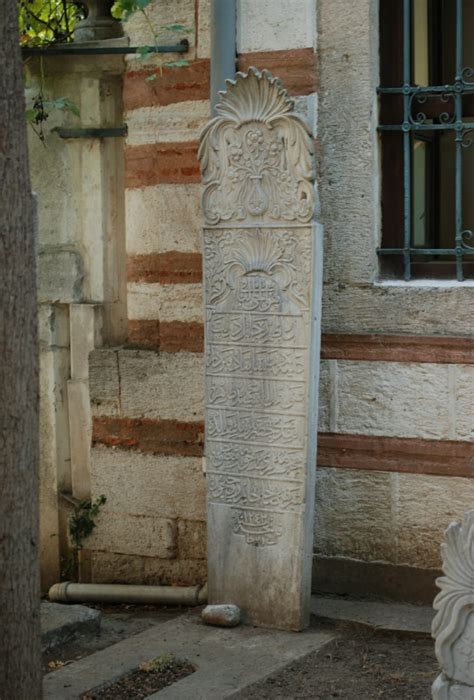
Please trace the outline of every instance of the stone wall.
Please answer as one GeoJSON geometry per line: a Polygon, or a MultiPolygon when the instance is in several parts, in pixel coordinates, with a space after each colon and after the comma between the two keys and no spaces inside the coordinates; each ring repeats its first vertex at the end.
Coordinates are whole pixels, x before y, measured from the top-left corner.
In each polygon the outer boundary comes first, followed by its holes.
{"type": "MultiPolygon", "coordinates": [[[[474,355],[472,301],[474,292],[473,283],[422,281],[404,282],[380,281],[376,248],[380,241],[380,155],[377,136],[378,20],[376,0],[364,0],[349,4],[340,0],[318,0],[318,19],[320,66],[319,136],[321,216],[326,232],[325,285],[323,296],[323,395],[327,407],[320,427],[326,433],[320,442],[316,530],[316,554],[347,560],[385,563],[399,566],[401,588],[414,566],[413,575],[423,578],[422,570],[440,569],[439,547],[445,527],[474,503],[474,355]]],[[[392,577],[395,568],[387,567],[392,577]]]]}
{"type": "MultiPolygon", "coordinates": [[[[126,580],[139,582],[190,583],[206,579],[205,478],[202,471],[203,403],[202,218],[200,208],[201,185],[197,154],[198,134],[210,116],[210,60],[209,1],[203,0],[165,1],[151,6],[150,16],[160,24],[179,21],[191,29],[187,67],[157,69],[158,58],[128,61],[124,84],[125,119],[128,126],[126,153],[126,195],[128,307],[128,348],[118,351],[97,350],[91,357],[91,390],[93,399],[94,433],[92,495],[104,493],[109,497],[91,546],[94,581],[126,580]],[[153,532],[163,533],[161,540],[148,548],[147,540],[153,532]],[[126,522],[128,536],[122,538],[117,530],[126,522]]],[[[252,2],[241,0],[238,4],[238,35],[239,69],[252,65],[269,69],[281,77],[313,124],[315,119],[316,65],[314,49],[315,24],[313,2],[252,2]]],[[[148,30],[140,17],[134,17],[125,25],[132,44],[149,43],[148,30]]]]}
{"type": "MultiPolygon", "coordinates": [[[[365,564],[371,564],[381,591],[385,570],[390,580],[385,589],[396,594],[402,580],[430,582],[439,566],[439,546],[445,526],[473,504],[474,366],[472,283],[380,282],[376,248],[380,239],[379,153],[377,135],[378,34],[376,0],[257,0],[238,0],[238,67],[244,70],[252,65],[278,74],[313,128],[317,148],[321,220],[325,228],[325,275],[316,522],[315,586],[354,590],[363,576],[366,591],[370,588],[365,564]]],[[[126,277],[127,333],[121,331],[125,298],[117,294],[118,321],[111,322],[104,341],[96,331],[89,367],[92,414],[83,428],[69,432],[68,383],[71,379],[70,304],[103,302],[86,286],[104,269],[95,258],[100,237],[93,233],[99,195],[94,181],[81,175],[95,153],[70,142],[44,155],[41,144],[32,145],[34,187],[39,191],[43,265],[47,271],[53,245],[55,255],[45,278],[51,286],[41,307],[43,407],[43,521],[44,567],[57,577],[59,542],[65,539],[66,516],[57,517],[58,491],[72,491],[71,450],[92,427],[94,448],[85,472],[91,497],[108,496],[90,546],[92,580],[153,583],[194,583],[206,579],[205,478],[202,472],[203,404],[203,314],[202,310],[200,180],[197,152],[198,133],[210,116],[209,91],[210,45],[208,0],[161,0],[150,7],[152,22],[181,22],[191,29],[187,67],[160,69],[158,57],[127,58],[124,79],[124,119],[128,126],[125,150],[125,195],[126,241],[112,268],[123,283],[126,277]],[[85,234],[74,233],[87,202],[85,234]],[[64,173],[74,171],[82,188],[73,187],[64,173]],[[60,294],[52,288],[63,280],[65,288],[60,294]],[[45,157],[51,177],[43,178],[45,157]],[[56,192],[56,203],[46,192],[56,192]]],[[[125,25],[132,44],[152,43],[143,17],[135,16],[125,25]]],[[[89,380],[83,371],[76,391],[86,402],[89,380]]],[[[102,326],[100,308],[94,329],[102,326]]]]}
{"type": "Polygon", "coordinates": [[[126,308],[123,139],[61,138],[57,128],[100,127],[114,128],[122,125],[122,88],[123,58],[115,56],[44,57],[42,68],[37,60],[30,59],[26,66],[27,100],[34,98],[41,89],[48,100],[66,97],[73,101],[81,116],[52,108],[44,127],[44,142],[29,130],[29,149],[32,186],[37,195],[39,231],[38,260],[40,352],[40,471],[41,561],[42,585],[45,590],[59,579],[69,559],[67,530],[72,498],[82,500],[90,497],[90,457],[91,423],[88,372],[89,351],[103,343],[122,343],[126,337],[126,308]]]}

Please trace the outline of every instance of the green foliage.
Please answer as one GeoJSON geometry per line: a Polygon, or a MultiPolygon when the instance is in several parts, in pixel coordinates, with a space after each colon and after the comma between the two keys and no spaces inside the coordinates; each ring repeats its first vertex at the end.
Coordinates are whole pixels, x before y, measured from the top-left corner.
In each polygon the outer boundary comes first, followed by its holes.
{"type": "Polygon", "coordinates": [[[99,513],[102,506],[106,501],[106,497],[102,494],[94,501],[79,501],[63,493],[63,497],[72,504],[74,510],[69,520],[69,535],[71,543],[71,553],[69,559],[62,559],[62,577],[67,579],[78,580],[79,576],[79,554],[84,546],[84,540],[88,538],[96,526],[95,519],[99,513]]]}
{"type": "Polygon", "coordinates": [[[71,517],[69,523],[69,533],[73,547],[76,552],[83,548],[83,542],[92,532],[96,528],[95,518],[99,513],[101,507],[106,501],[106,497],[101,494],[94,502],[90,501],[83,501],[76,505],[74,509],[74,513],[71,517]]]}
{"type": "Polygon", "coordinates": [[[84,6],[69,0],[18,0],[20,42],[21,46],[37,47],[49,45],[56,42],[65,42],[70,41],[75,24],[85,16],[84,6]]]}
{"type": "MultiPolygon", "coordinates": [[[[20,43],[23,47],[46,47],[54,43],[62,43],[70,41],[76,24],[85,17],[86,11],[80,1],[64,0],[18,0],[20,43]]],[[[172,23],[154,27],[145,10],[153,0],[115,0],[111,13],[116,19],[126,21],[129,16],[138,11],[142,13],[149,27],[153,44],[139,47],[137,55],[141,60],[155,54],[154,48],[162,41],[166,43],[170,34],[185,34],[193,31],[181,23],[172,23]]],[[[41,84],[38,94],[33,97],[26,111],[26,118],[39,138],[44,142],[45,137],[43,128],[50,112],[55,110],[68,111],[75,115],[80,116],[77,106],[67,96],[51,100],[45,96],[43,68],[41,63],[41,84]]],[[[160,72],[163,66],[180,68],[189,64],[185,58],[177,60],[159,63],[160,72]]],[[[144,79],[150,81],[156,80],[157,75],[151,75],[144,79]]]]}
{"type": "Polygon", "coordinates": [[[164,653],[164,654],[144,662],[139,665],[139,670],[146,673],[163,672],[167,670],[172,668],[175,662],[175,658],[173,654],[164,653]]]}

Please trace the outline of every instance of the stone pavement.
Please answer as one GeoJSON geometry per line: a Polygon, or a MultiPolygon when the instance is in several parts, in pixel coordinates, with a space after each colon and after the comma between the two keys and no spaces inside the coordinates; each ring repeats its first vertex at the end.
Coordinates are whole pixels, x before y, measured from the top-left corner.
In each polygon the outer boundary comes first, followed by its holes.
{"type": "Polygon", "coordinates": [[[297,634],[242,626],[234,629],[213,628],[203,624],[196,612],[191,611],[179,618],[156,626],[47,675],[44,681],[44,700],[76,700],[84,692],[105,683],[113,682],[123,675],[136,669],[141,662],[167,653],[190,660],[198,669],[194,674],[159,692],[160,699],[222,700],[304,656],[321,648],[335,637],[333,633],[311,629],[297,634]]]}
{"type": "MultiPolygon", "coordinates": [[[[357,626],[399,634],[429,636],[433,612],[431,608],[398,603],[369,602],[342,598],[313,596],[311,602],[312,628],[300,633],[291,633],[244,626],[228,629],[211,627],[201,622],[198,609],[190,610],[174,619],[158,622],[148,629],[123,640],[47,675],[44,681],[44,700],[76,700],[84,692],[100,685],[113,682],[122,676],[136,669],[142,662],[164,654],[173,654],[177,657],[187,659],[196,666],[197,672],[158,692],[160,700],[217,700],[232,697],[249,686],[321,648],[340,635],[339,624],[357,626]]],[[[159,698],[156,692],[149,698],[159,698]]]]}
{"type": "Polygon", "coordinates": [[[398,603],[348,599],[341,597],[332,597],[312,596],[311,603],[311,614],[319,619],[365,627],[371,629],[402,634],[431,636],[431,623],[435,613],[431,607],[414,605],[406,603],[398,603]]]}

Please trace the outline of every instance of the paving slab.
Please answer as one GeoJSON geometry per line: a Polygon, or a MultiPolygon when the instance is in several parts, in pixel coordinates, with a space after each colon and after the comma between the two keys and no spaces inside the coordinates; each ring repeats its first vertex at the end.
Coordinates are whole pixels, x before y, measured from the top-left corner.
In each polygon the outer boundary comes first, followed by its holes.
{"type": "Polygon", "coordinates": [[[100,631],[101,617],[100,611],[81,605],[64,605],[43,600],[40,607],[41,627],[41,640],[43,652],[81,636],[94,636],[100,631]]]}
{"type": "MultiPolygon", "coordinates": [[[[203,624],[198,613],[190,611],[177,619],[161,624],[51,673],[44,678],[43,695],[44,700],[76,700],[83,693],[102,684],[113,682],[123,675],[137,668],[140,663],[166,653],[190,660],[197,668],[196,672],[167,688],[159,691],[159,700],[220,700],[231,697],[235,693],[314,651],[318,650],[335,638],[336,633],[312,629],[299,633],[291,633],[244,626],[231,629],[215,628],[203,624]]],[[[157,692],[149,698],[158,697],[157,692]]]]}
{"type": "Polygon", "coordinates": [[[334,597],[312,596],[311,603],[311,614],[320,619],[359,625],[377,630],[415,635],[431,635],[431,623],[435,612],[431,607],[414,605],[410,604],[346,599],[341,597],[334,597]]]}

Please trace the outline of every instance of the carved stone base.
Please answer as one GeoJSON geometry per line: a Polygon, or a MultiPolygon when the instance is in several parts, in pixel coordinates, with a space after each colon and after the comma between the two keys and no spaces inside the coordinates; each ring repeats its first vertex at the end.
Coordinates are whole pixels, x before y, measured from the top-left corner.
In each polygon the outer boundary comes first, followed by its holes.
{"type": "Polygon", "coordinates": [[[444,576],[437,580],[437,584],[441,589],[434,602],[434,607],[437,612],[432,625],[432,632],[436,642],[436,654],[443,673],[438,677],[432,687],[433,700],[474,700],[474,509],[465,514],[463,525],[454,521],[445,532],[446,541],[441,547],[444,576]]]}
{"type": "Polygon", "coordinates": [[[474,700],[474,687],[450,681],[441,673],[432,684],[432,696],[433,700],[474,700]]]}
{"type": "Polygon", "coordinates": [[[74,31],[74,42],[78,43],[116,38],[123,36],[123,28],[121,22],[113,18],[110,13],[113,4],[113,0],[83,0],[88,9],[88,14],[86,18],[78,23],[74,31]]]}

